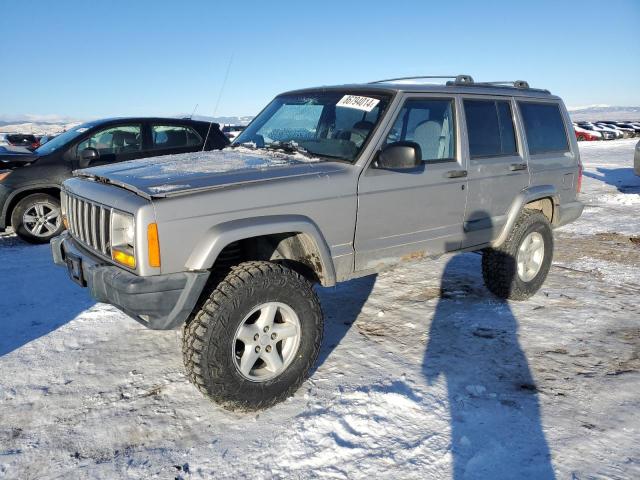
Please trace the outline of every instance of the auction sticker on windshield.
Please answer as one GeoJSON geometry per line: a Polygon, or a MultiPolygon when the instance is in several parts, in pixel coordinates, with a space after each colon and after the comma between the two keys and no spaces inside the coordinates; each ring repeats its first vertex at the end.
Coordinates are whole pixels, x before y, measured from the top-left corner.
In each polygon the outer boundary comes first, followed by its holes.
{"type": "Polygon", "coordinates": [[[340,101],[335,105],[338,107],[352,108],[368,112],[371,112],[376,106],[380,100],[374,98],[362,96],[350,95],[344,95],[340,101]]]}

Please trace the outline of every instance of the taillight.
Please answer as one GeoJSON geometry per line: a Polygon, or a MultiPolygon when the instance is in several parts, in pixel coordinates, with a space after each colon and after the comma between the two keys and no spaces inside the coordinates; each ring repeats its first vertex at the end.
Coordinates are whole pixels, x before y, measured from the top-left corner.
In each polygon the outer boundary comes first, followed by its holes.
{"type": "Polygon", "coordinates": [[[577,193],[580,193],[581,191],[582,182],[583,170],[582,164],[580,162],[579,167],[577,183],[577,193]]]}

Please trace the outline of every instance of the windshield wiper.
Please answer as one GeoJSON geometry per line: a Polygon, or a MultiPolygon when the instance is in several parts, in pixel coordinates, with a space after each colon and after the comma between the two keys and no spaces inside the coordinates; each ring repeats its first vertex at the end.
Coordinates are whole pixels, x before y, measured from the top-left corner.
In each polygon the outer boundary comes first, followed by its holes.
{"type": "Polygon", "coordinates": [[[315,156],[312,152],[302,147],[295,141],[291,140],[292,141],[274,141],[269,143],[264,146],[265,149],[270,150],[281,151],[287,153],[300,153],[310,158],[314,158],[315,156]]]}
{"type": "Polygon", "coordinates": [[[254,150],[257,148],[256,143],[252,141],[246,141],[248,142],[237,143],[233,143],[228,146],[228,148],[232,148],[243,147],[248,148],[254,150]]]}

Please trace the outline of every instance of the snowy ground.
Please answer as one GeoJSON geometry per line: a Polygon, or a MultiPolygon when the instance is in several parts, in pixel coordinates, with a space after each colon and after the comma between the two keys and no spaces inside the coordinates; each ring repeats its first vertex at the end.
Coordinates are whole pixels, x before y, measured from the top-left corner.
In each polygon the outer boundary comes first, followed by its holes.
{"type": "Polygon", "coordinates": [[[640,218],[640,178],[631,173],[634,140],[581,144],[586,171],[583,190],[587,207],[582,220],[556,232],[557,252],[548,280],[536,297],[522,303],[502,303],[491,297],[480,281],[479,255],[464,254],[407,266],[374,278],[364,278],[319,292],[329,323],[319,367],[292,399],[261,414],[229,414],[208,401],[184,378],[177,332],[148,331],[109,306],[95,303],[51,263],[48,246],[27,246],[12,235],[0,235],[0,478],[50,478],[397,478],[444,479],[507,478],[640,478],[640,218]]]}

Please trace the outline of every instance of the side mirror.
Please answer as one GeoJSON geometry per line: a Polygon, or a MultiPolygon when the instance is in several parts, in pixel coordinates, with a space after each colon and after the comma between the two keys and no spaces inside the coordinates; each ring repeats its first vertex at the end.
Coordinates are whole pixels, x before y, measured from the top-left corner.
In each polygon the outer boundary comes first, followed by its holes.
{"type": "Polygon", "coordinates": [[[422,155],[420,145],[414,142],[406,141],[399,141],[384,146],[380,151],[377,158],[374,163],[374,167],[382,169],[398,170],[413,169],[422,165],[422,155]]]}
{"type": "Polygon", "coordinates": [[[82,150],[79,164],[80,168],[85,168],[89,166],[92,162],[98,160],[100,157],[98,150],[94,148],[87,148],[82,150]]]}

